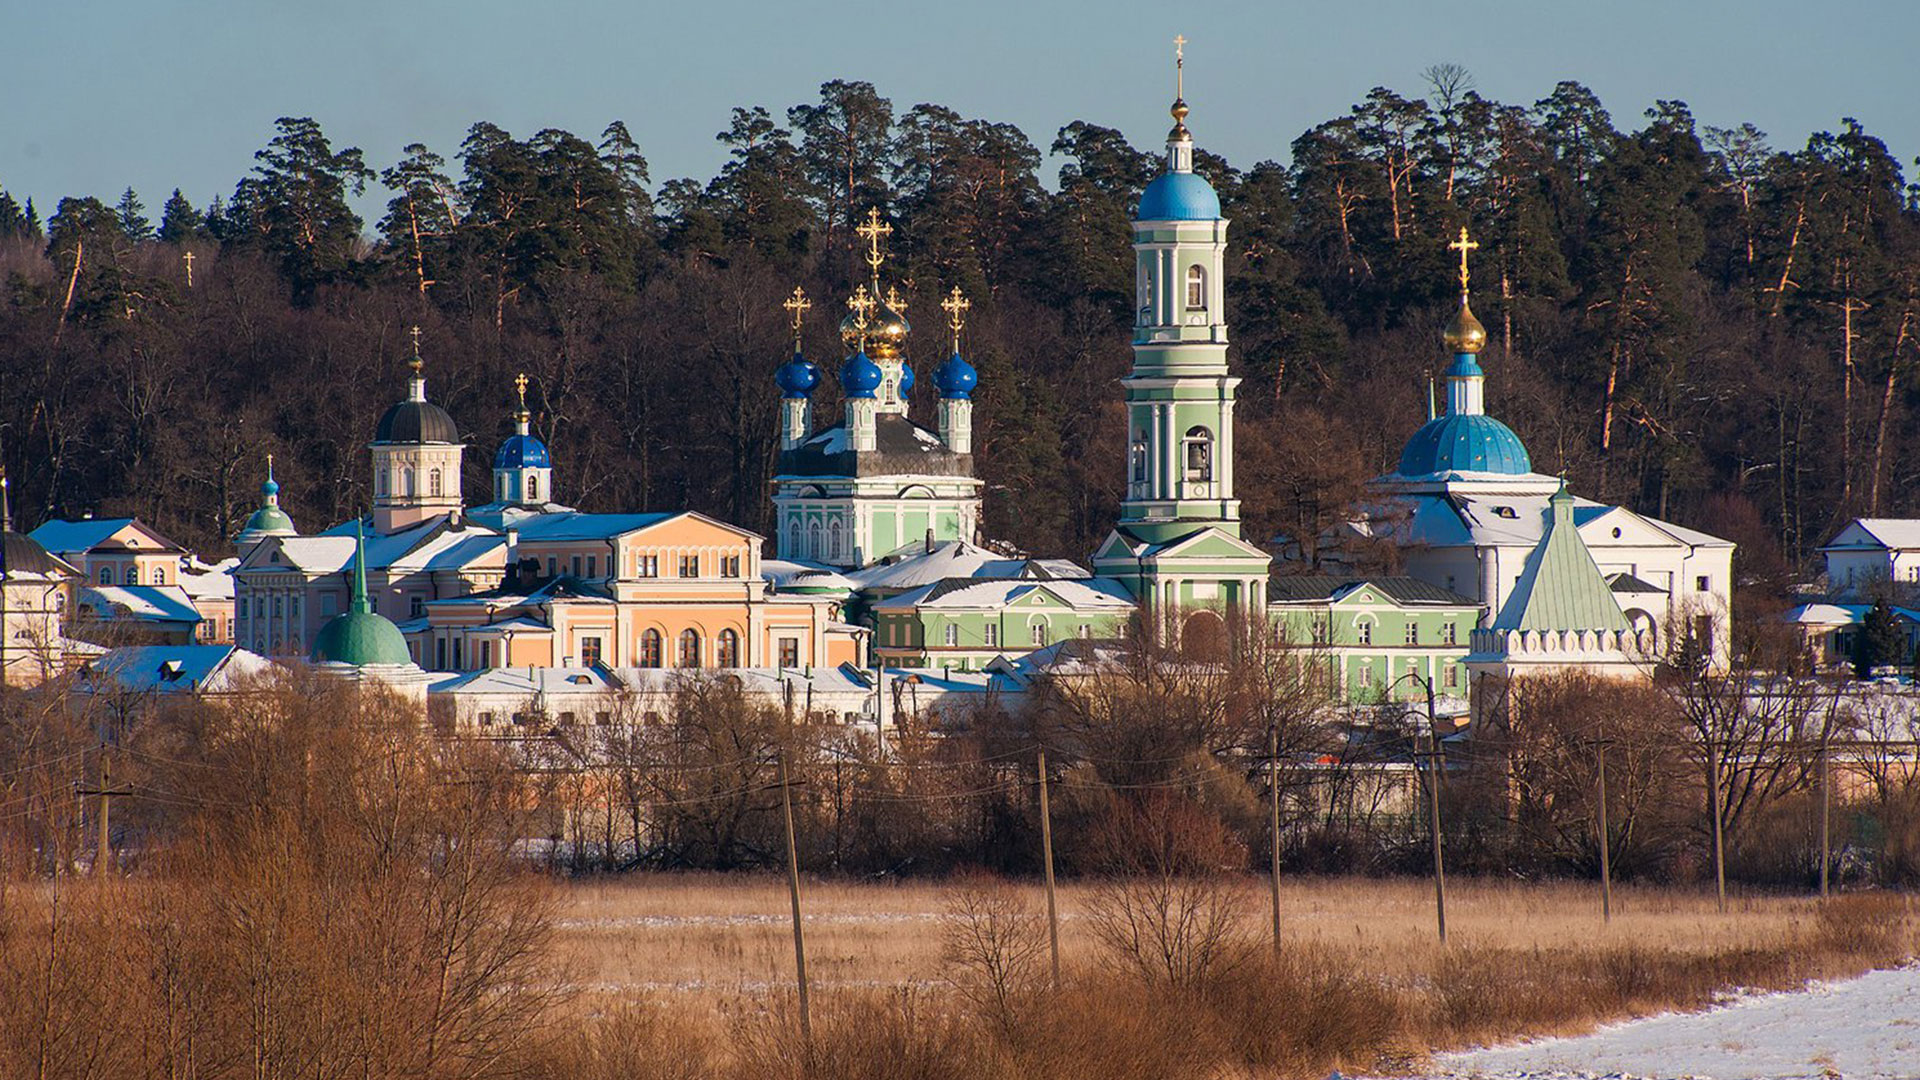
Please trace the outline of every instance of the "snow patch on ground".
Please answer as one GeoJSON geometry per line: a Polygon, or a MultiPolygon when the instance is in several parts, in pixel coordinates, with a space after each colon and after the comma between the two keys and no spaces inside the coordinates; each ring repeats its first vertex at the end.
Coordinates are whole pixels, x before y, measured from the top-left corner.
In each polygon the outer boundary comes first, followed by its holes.
{"type": "Polygon", "coordinates": [[[1516,1045],[1441,1055],[1434,1060],[1434,1077],[1470,1080],[1787,1080],[1842,1077],[1846,1080],[1913,1080],[1920,1077],[1920,965],[1911,965],[1836,983],[1815,983],[1800,991],[1751,995],[1702,1013],[1662,1015],[1616,1024],[1582,1037],[1544,1039],[1516,1045]]]}

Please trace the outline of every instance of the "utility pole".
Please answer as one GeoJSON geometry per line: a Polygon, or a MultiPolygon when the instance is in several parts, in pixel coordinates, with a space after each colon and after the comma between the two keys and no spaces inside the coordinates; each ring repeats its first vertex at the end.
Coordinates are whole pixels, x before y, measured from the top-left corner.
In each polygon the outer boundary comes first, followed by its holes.
{"type": "Polygon", "coordinates": [[[1428,760],[1427,779],[1430,808],[1430,823],[1434,871],[1438,937],[1443,947],[1447,941],[1445,911],[1446,907],[1439,780],[1442,753],[1436,732],[1430,727],[1425,738],[1431,749],[1420,755],[1428,760]]]}
{"type": "MultiPolygon", "coordinates": [[[[804,1042],[811,1048],[809,985],[807,977],[796,847],[787,747],[784,743],[779,750],[779,777],[783,800],[786,850],[801,1027],[804,1042]]],[[[790,741],[792,733],[792,697],[791,684],[787,684],[785,695],[786,733],[790,741]]]]}
{"type": "Polygon", "coordinates": [[[1721,790],[1718,758],[1710,734],[1706,741],[1708,762],[1709,804],[1712,820],[1713,857],[1716,877],[1717,910],[1724,915],[1726,909],[1726,893],[1724,855],[1723,816],[1721,809],[1721,790]]]}
{"type": "Polygon", "coordinates": [[[101,744],[97,787],[76,789],[79,796],[93,796],[97,798],[97,847],[93,869],[95,877],[104,880],[111,858],[110,833],[110,807],[112,798],[132,795],[131,789],[112,788],[108,755],[108,744],[103,740],[101,744]]]}
{"type": "Polygon", "coordinates": [[[1606,751],[1613,741],[1609,739],[1597,739],[1596,743],[1597,759],[1597,817],[1603,913],[1603,923],[1610,923],[1611,913],[1610,837],[1608,813],[1606,777],[1606,751]]]}
{"type": "Polygon", "coordinates": [[[1270,724],[1268,743],[1270,802],[1271,853],[1270,879],[1272,914],[1272,948],[1277,956],[1281,950],[1280,850],[1280,810],[1277,744],[1277,724],[1270,724]]]}
{"type": "Polygon", "coordinates": [[[1831,742],[1828,734],[1823,732],[1820,756],[1820,780],[1821,800],[1819,826],[1820,865],[1819,876],[1819,895],[1824,901],[1829,895],[1829,869],[1831,861],[1831,836],[1830,827],[1831,805],[1831,742]]]}
{"type": "Polygon", "coordinates": [[[1060,969],[1058,921],[1053,852],[1050,821],[1049,785],[1045,751],[1043,746],[1037,749],[1038,786],[1042,842],[1043,869],[1047,901],[1052,987],[1056,992],[1060,984],[1060,969]]]}

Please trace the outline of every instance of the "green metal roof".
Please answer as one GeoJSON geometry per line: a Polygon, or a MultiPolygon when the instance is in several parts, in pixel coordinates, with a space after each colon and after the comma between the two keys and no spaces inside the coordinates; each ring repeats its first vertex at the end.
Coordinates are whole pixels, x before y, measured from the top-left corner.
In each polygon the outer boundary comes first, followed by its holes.
{"type": "Polygon", "coordinates": [[[1491,627],[1497,630],[1626,630],[1630,627],[1609,586],[1579,534],[1573,518],[1573,500],[1563,484],[1550,501],[1550,519],[1542,539],[1530,555],[1519,579],[1491,627]]]}

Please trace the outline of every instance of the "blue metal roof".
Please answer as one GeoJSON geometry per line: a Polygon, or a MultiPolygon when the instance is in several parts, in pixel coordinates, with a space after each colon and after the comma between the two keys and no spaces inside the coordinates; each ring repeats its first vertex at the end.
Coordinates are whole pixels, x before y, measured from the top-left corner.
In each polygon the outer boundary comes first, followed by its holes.
{"type": "Polygon", "coordinates": [[[1217,193],[1206,179],[1194,173],[1168,172],[1159,176],[1148,185],[1141,198],[1135,220],[1142,221],[1171,220],[1212,220],[1221,218],[1221,207],[1217,193]]]}
{"type": "Polygon", "coordinates": [[[1443,416],[1429,421],[1416,431],[1404,448],[1398,471],[1402,476],[1425,476],[1456,472],[1473,472],[1518,475],[1531,473],[1530,456],[1518,436],[1502,422],[1490,416],[1471,414],[1443,416]]]}
{"type": "Polygon", "coordinates": [[[884,377],[884,372],[863,352],[856,352],[846,360],[840,371],[840,380],[844,396],[850,398],[873,398],[884,377]]]}
{"type": "Polygon", "coordinates": [[[942,397],[950,399],[968,399],[978,383],[978,374],[975,368],[956,351],[935,372],[935,381],[942,397]]]}

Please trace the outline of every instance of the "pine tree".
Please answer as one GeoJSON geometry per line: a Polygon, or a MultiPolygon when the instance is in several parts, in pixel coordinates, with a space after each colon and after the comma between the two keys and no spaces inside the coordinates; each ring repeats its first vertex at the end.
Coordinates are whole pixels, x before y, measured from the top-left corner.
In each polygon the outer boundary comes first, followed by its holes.
{"type": "Polygon", "coordinates": [[[151,223],[144,215],[144,206],[133,189],[129,186],[124,192],[115,208],[122,232],[127,239],[136,242],[151,239],[151,223]]]}
{"type": "Polygon", "coordinates": [[[1889,603],[1884,598],[1875,601],[1866,614],[1859,630],[1854,637],[1852,661],[1857,678],[1871,679],[1879,669],[1892,666],[1905,667],[1910,659],[1906,633],[1889,603]]]}
{"type": "Polygon", "coordinates": [[[347,204],[348,194],[359,195],[374,176],[356,147],[335,151],[314,119],[284,117],[275,122],[278,133],[268,147],[256,153],[255,174],[239,182],[227,213],[235,242],[255,246],[277,258],[295,297],[304,302],[319,285],[344,277],[355,259],[362,221],[347,204]]]}
{"type": "Polygon", "coordinates": [[[186,200],[179,188],[175,188],[163,207],[161,220],[157,236],[160,241],[178,245],[194,239],[201,239],[207,236],[206,217],[186,200]]]}

